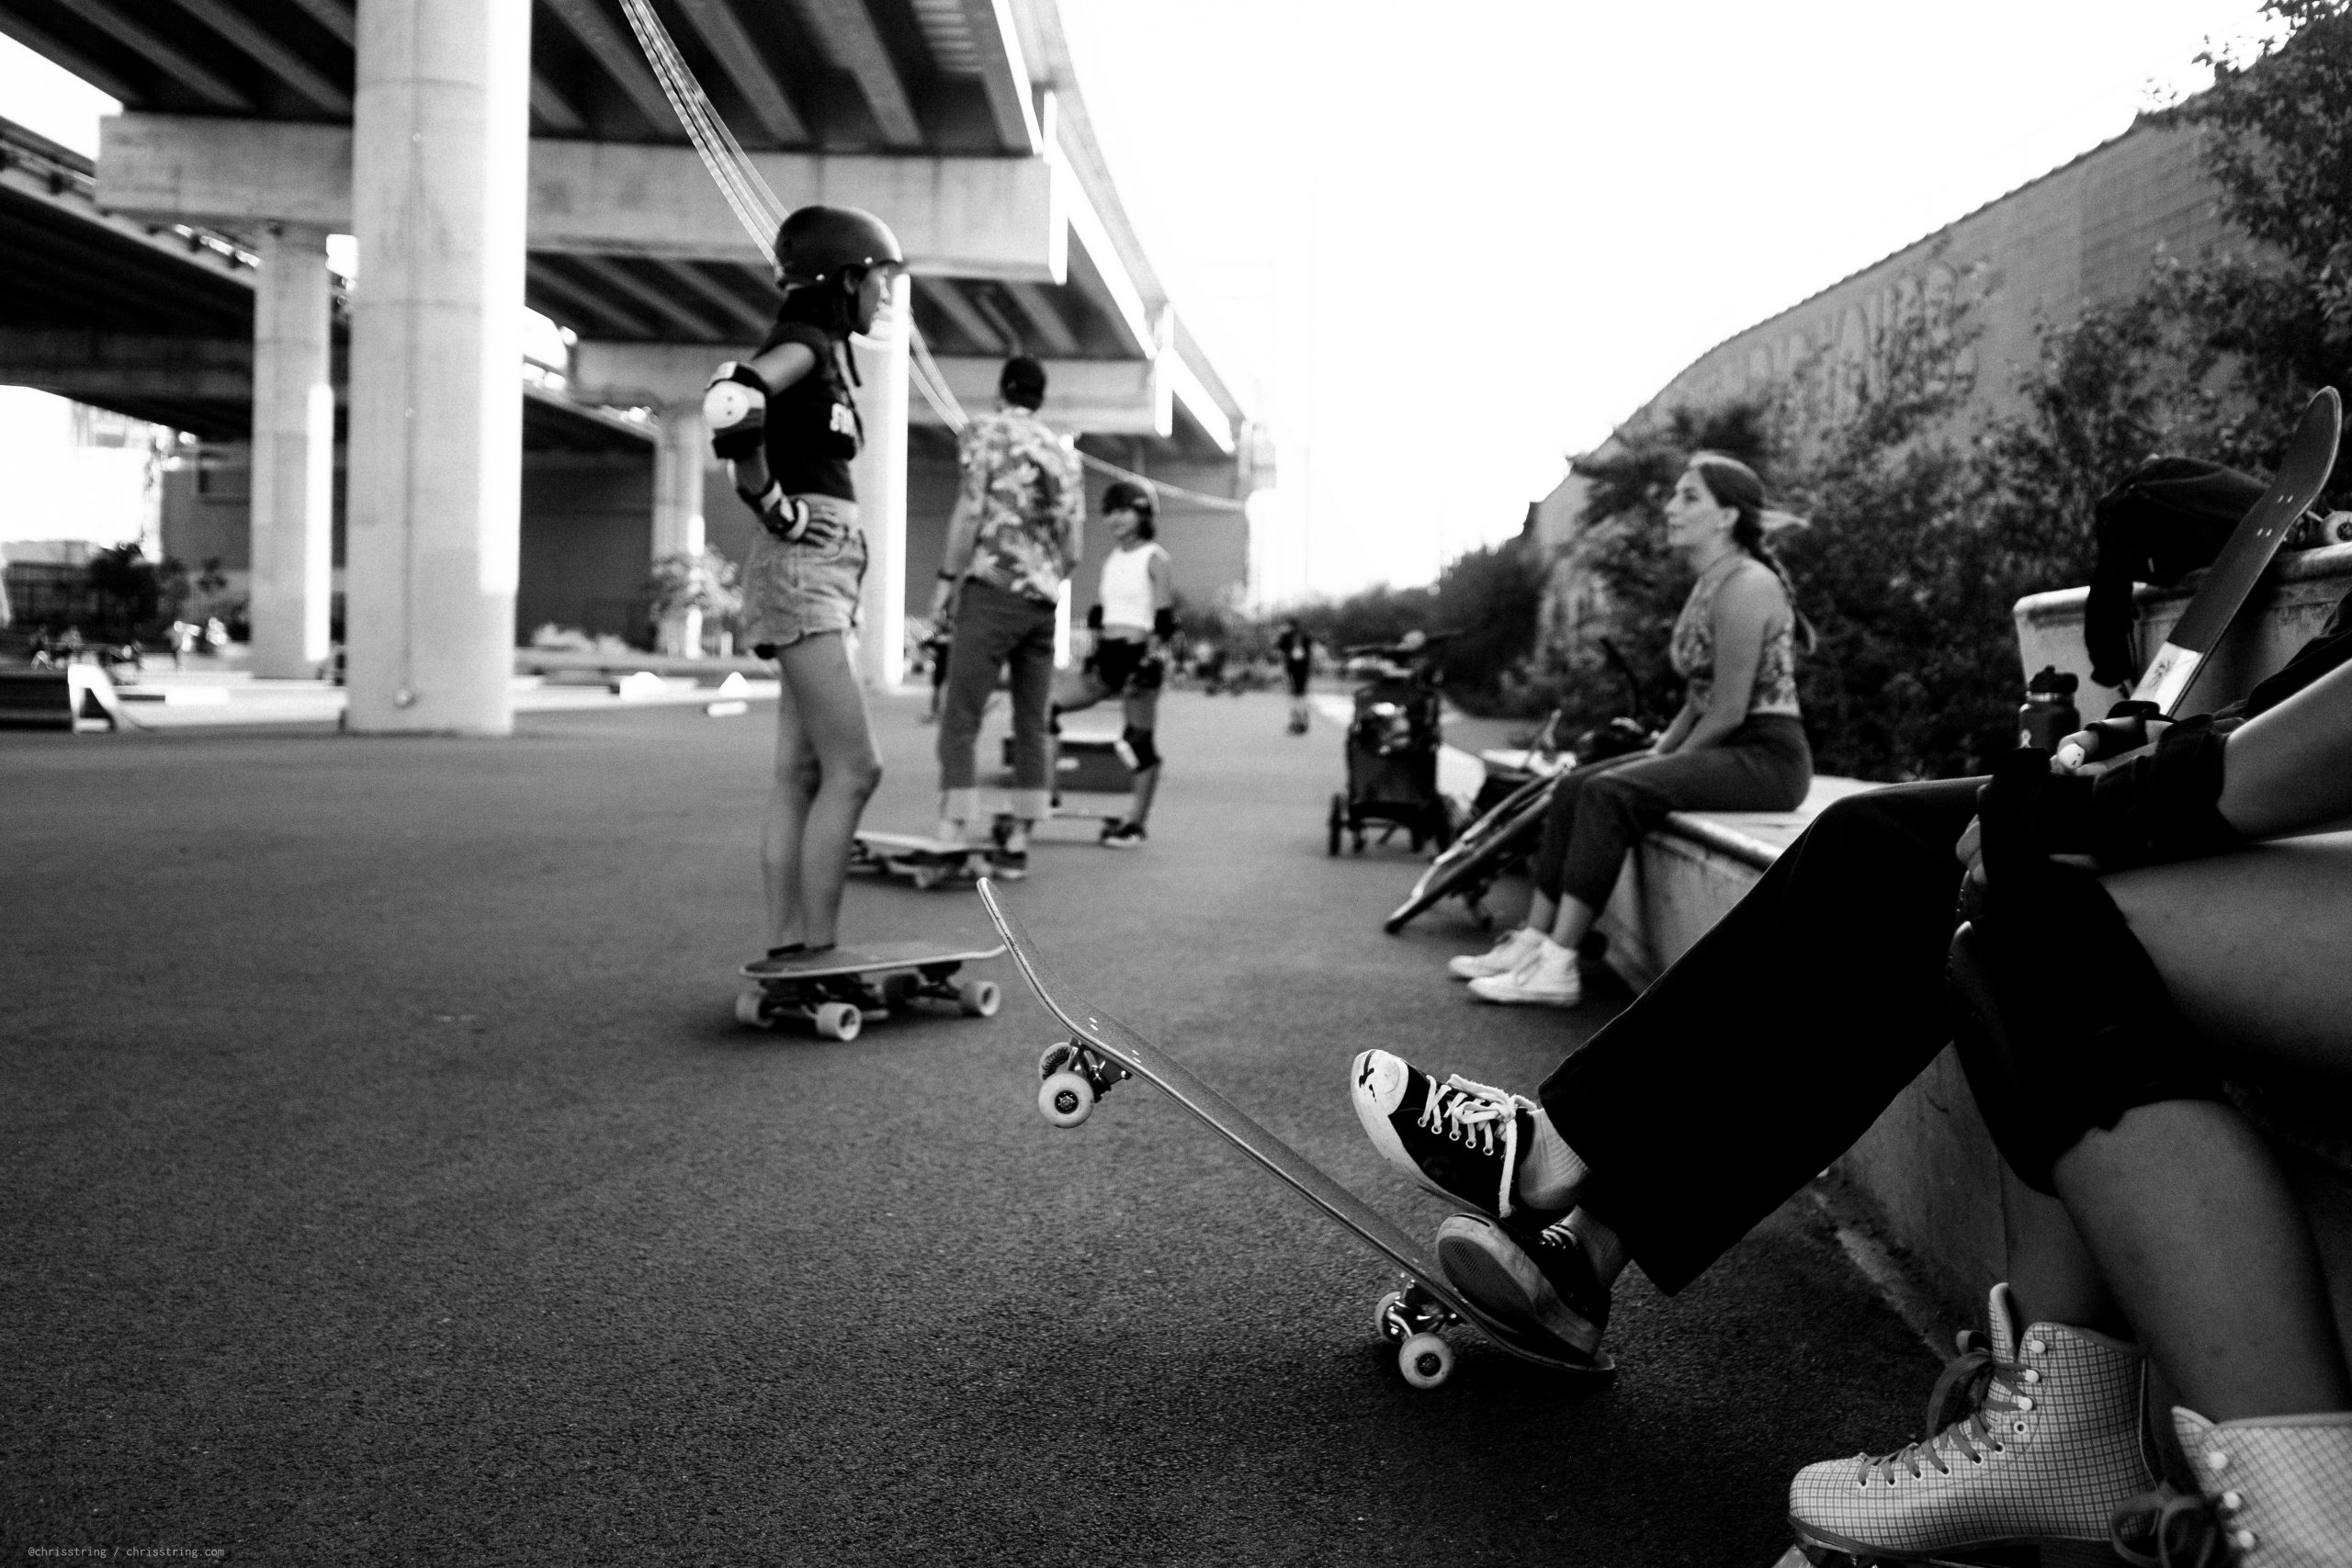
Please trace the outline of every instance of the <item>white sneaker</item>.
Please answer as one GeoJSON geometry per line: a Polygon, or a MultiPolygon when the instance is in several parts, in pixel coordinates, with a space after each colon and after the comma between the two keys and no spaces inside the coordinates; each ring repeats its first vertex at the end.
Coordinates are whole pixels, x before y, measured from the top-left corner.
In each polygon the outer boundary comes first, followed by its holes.
{"type": "Polygon", "coordinates": [[[1507,1004],[1541,1005],[1571,1008],[1581,1002],[1581,981],[1577,953],[1539,936],[1536,950],[1510,973],[1471,979],[1468,989],[1480,999],[1507,1004]]]}
{"type": "Polygon", "coordinates": [[[1532,952],[1544,934],[1529,927],[1521,926],[1505,933],[1486,953],[1459,955],[1450,960],[1447,966],[1449,974],[1461,979],[1475,979],[1508,974],[1519,967],[1532,952]]]}

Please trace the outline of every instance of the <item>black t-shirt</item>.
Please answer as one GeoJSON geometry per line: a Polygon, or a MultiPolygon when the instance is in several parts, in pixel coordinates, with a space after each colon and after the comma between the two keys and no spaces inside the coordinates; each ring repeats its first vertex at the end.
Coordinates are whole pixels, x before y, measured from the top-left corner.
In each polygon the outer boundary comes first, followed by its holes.
{"type": "Polygon", "coordinates": [[[1310,637],[1303,632],[1284,631],[1278,639],[1278,646],[1283,661],[1287,667],[1302,667],[1311,663],[1312,640],[1310,637]]]}
{"type": "Polygon", "coordinates": [[[765,452],[771,474],[787,495],[819,494],[853,502],[856,499],[849,464],[860,448],[862,430],[831,338],[820,327],[786,318],[781,313],[758,352],[762,354],[784,343],[797,343],[809,349],[817,363],[806,375],[768,400],[765,417],[765,452]]]}

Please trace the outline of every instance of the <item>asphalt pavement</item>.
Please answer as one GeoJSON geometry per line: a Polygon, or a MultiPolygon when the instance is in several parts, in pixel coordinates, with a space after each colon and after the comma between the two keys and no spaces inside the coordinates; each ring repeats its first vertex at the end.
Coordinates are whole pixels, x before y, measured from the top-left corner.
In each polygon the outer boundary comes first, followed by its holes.
{"type": "MultiPolygon", "coordinates": [[[[528,714],[507,741],[340,738],[325,730],[0,736],[0,858],[10,926],[0,944],[1,1209],[0,1548],[101,1548],[295,1562],[1758,1564],[1780,1553],[1787,1476],[1803,1463],[1910,1437],[1938,1364],[1855,1270],[1802,1197],[1678,1298],[1627,1274],[1612,1325],[1613,1382],[1560,1380],[1467,1340],[1450,1385],[1416,1393],[1372,1327],[1384,1265],[1143,1085],[1123,1086],[1080,1130],[1055,1131],[1035,1109],[1036,1053],[1055,1036],[1006,962],[1001,1015],[897,1017],[845,1044],[736,1025],[733,967],[760,945],[756,845],[773,706],[739,718],[679,706],[528,714]]],[[[1525,1089],[1625,999],[1605,981],[1572,1013],[1481,1008],[1442,975],[1442,958],[1485,940],[1446,910],[1390,939],[1378,927],[1416,872],[1401,844],[1327,858],[1323,814],[1341,771],[1338,730],[1286,738],[1282,698],[1178,694],[1164,707],[1167,776],[1148,846],[1117,854],[1076,822],[1046,829],[1012,899],[1062,970],[1351,1188],[1420,1232],[1446,1212],[1374,1154],[1346,1101],[1346,1065],[1365,1045],[1525,1089]]],[[[973,895],[855,882],[844,938],[940,937],[986,927],[973,895]]],[[[869,826],[927,829],[935,776],[917,698],[877,705],[888,773],[869,826]]]]}

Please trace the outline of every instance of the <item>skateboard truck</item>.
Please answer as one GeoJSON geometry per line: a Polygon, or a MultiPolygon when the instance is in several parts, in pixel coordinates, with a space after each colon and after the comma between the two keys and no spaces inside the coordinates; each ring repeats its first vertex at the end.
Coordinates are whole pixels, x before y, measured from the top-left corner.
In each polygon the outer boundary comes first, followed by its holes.
{"type": "Polygon", "coordinates": [[[1399,1371],[1407,1382],[1417,1389],[1431,1390],[1445,1382],[1453,1369],[1456,1352],[1437,1330],[1461,1320],[1410,1275],[1402,1277],[1400,1288],[1385,1294],[1375,1306],[1374,1325],[1386,1340],[1396,1345],[1399,1371]]]}
{"type": "Polygon", "coordinates": [[[1132,1076],[1127,1069],[1114,1063],[1081,1042],[1073,1040],[1048,1046],[1038,1060],[1042,1082],[1038,1096],[1039,1108],[1047,1120],[1058,1127],[1072,1128],[1085,1122],[1096,1103],[1114,1084],[1132,1076]]]}

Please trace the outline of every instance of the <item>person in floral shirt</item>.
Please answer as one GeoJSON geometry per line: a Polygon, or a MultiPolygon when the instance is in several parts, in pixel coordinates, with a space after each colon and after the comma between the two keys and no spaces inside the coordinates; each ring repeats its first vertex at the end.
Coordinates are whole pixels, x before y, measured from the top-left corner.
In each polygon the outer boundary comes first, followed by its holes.
{"type": "Polygon", "coordinates": [[[1026,873],[1028,829],[1050,807],[1049,727],[1057,607],[1064,581],[1081,557],[1084,501],[1080,466],[1075,449],[1038,417],[1047,382],[1043,366],[1026,355],[1008,359],[1000,377],[998,412],[974,422],[960,437],[961,483],[932,605],[933,623],[953,626],[937,743],[943,796],[938,838],[963,842],[978,813],[976,744],[985,706],[1000,669],[1009,664],[1014,734],[1013,828],[994,854],[996,875],[1015,880],[1026,873]]]}

